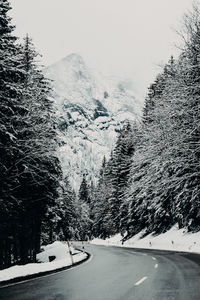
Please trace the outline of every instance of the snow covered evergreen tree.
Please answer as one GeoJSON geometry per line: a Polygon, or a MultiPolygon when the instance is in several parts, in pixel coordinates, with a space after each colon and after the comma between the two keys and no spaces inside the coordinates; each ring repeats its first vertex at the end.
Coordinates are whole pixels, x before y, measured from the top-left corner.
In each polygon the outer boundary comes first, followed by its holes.
{"type": "Polygon", "coordinates": [[[40,237],[42,220],[45,214],[47,207],[54,205],[55,200],[58,196],[57,190],[59,186],[59,181],[61,177],[61,172],[58,160],[55,153],[57,146],[57,134],[55,130],[56,125],[54,115],[52,102],[48,98],[49,89],[49,84],[37,66],[36,61],[37,54],[29,37],[27,35],[21,54],[21,67],[25,74],[25,79],[23,83],[23,88],[21,100],[23,105],[27,110],[21,117],[24,123],[18,130],[19,147],[20,153],[19,160],[17,164],[17,169],[20,187],[16,188],[17,197],[21,199],[21,204],[20,225],[22,229],[19,236],[22,251],[21,257],[22,262],[26,262],[29,255],[32,261],[36,259],[36,253],[40,248],[40,237]],[[31,255],[27,253],[31,251],[31,255]]]}
{"type": "Polygon", "coordinates": [[[172,104],[172,115],[171,130],[178,132],[178,137],[174,142],[174,152],[178,157],[173,164],[173,186],[175,193],[177,222],[179,222],[180,226],[185,226],[191,230],[199,230],[200,218],[199,212],[200,206],[199,200],[200,198],[200,187],[199,183],[200,177],[200,167],[199,160],[200,154],[199,150],[200,140],[200,100],[199,96],[200,90],[200,65],[199,61],[200,39],[200,9],[198,5],[194,5],[192,11],[185,15],[184,22],[185,42],[183,50],[178,62],[178,75],[175,88],[173,83],[172,87],[174,87],[172,90],[175,100],[172,104]]]}
{"type": "Polygon", "coordinates": [[[128,215],[123,222],[127,224],[127,231],[129,236],[145,228],[150,232],[163,232],[170,228],[174,223],[178,222],[179,227],[186,227],[190,230],[199,230],[199,202],[200,196],[199,187],[199,177],[200,173],[199,164],[199,143],[200,139],[199,128],[199,80],[200,76],[199,65],[200,33],[199,34],[200,15],[198,6],[194,6],[193,11],[185,16],[184,22],[185,26],[184,46],[181,54],[177,62],[172,58],[158,77],[156,81],[151,87],[152,91],[146,101],[144,112],[144,124],[142,128],[142,138],[136,150],[131,171],[131,180],[130,187],[128,191],[128,215]]]}
{"type": "Polygon", "coordinates": [[[77,198],[75,193],[72,189],[69,182],[68,177],[65,177],[61,182],[59,190],[59,196],[56,200],[54,206],[50,206],[47,211],[42,225],[43,230],[42,231],[42,239],[44,243],[51,243],[55,240],[59,239],[65,241],[71,239],[79,239],[79,218],[80,218],[78,205],[77,198]]]}
{"type": "MultiPolygon", "coordinates": [[[[95,200],[95,216],[94,221],[95,235],[100,235],[105,238],[106,237],[114,234],[120,231],[121,212],[121,208],[124,198],[124,193],[126,186],[127,188],[132,157],[134,153],[136,140],[135,139],[135,133],[132,126],[128,122],[121,130],[117,141],[116,146],[108,162],[103,161],[98,184],[96,189],[95,200]]],[[[136,124],[134,126],[136,129],[136,124]]]]}
{"type": "Polygon", "coordinates": [[[21,71],[18,55],[18,48],[16,44],[16,37],[12,35],[13,29],[8,12],[10,10],[10,6],[7,0],[1,0],[0,3],[0,183],[0,213],[1,217],[0,230],[0,268],[11,265],[11,245],[18,227],[18,216],[16,212],[20,205],[20,199],[17,199],[14,194],[15,187],[19,185],[18,177],[14,176],[13,170],[17,160],[18,150],[16,126],[20,126],[21,122],[20,116],[26,110],[21,104],[21,98],[22,88],[21,81],[25,78],[22,69],[21,71]]]}
{"type": "MultiPolygon", "coordinates": [[[[111,194],[111,183],[110,178],[112,173],[111,171],[110,164],[107,163],[105,157],[104,157],[102,162],[102,166],[100,170],[100,173],[98,182],[95,190],[94,199],[94,205],[93,212],[94,216],[92,232],[93,236],[98,237],[105,238],[113,234],[114,234],[115,231],[114,231],[112,219],[110,217],[110,206],[108,200],[111,194]]],[[[111,155],[111,159],[109,161],[113,160],[112,159],[112,153],[111,155]]]]}
{"type": "Polygon", "coordinates": [[[36,253],[40,247],[41,223],[48,206],[54,205],[58,193],[59,181],[61,174],[59,163],[55,153],[57,145],[57,135],[55,129],[56,126],[52,102],[48,98],[49,86],[47,81],[35,63],[36,53],[30,39],[26,37],[24,46],[20,46],[15,43],[16,38],[12,36],[12,32],[13,28],[10,24],[10,19],[7,15],[9,8],[8,1],[0,0],[0,7],[1,12],[0,21],[0,38],[1,42],[0,49],[1,54],[0,63],[0,93],[1,97],[0,106],[0,167],[1,171],[0,202],[1,215],[0,234],[1,243],[0,248],[0,267],[4,268],[17,261],[24,263],[28,261],[35,261],[36,257],[36,253]]]}
{"type": "Polygon", "coordinates": [[[78,201],[79,209],[79,233],[80,237],[82,240],[86,240],[91,238],[91,230],[93,221],[92,218],[92,208],[93,204],[91,202],[91,189],[87,181],[86,176],[87,175],[83,174],[83,178],[79,189],[78,201]]]}
{"type": "Polygon", "coordinates": [[[169,145],[167,139],[171,134],[169,131],[168,122],[169,114],[164,111],[165,107],[169,107],[167,102],[164,99],[164,93],[170,86],[170,80],[174,80],[175,72],[173,59],[164,67],[163,73],[160,74],[153,85],[153,93],[151,93],[151,97],[147,98],[145,105],[143,124],[140,130],[140,140],[137,146],[132,165],[130,186],[127,192],[129,209],[127,215],[123,221],[123,223],[127,223],[127,231],[129,236],[145,228],[149,231],[164,231],[172,226],[174,221],[171,214],[172,202],[171,204],[170,193],[167,197],[166,180],[170,180],[168,177],[166,155],[165,151],[169,145]],[[148,105],[148,101],[154,105],[148,105]]]}
{"type": "Polygon", "coordinates": [[[86,179],[86,175],[84,173],[83,178],[80,186],[79,193],[79,197],[80,201],[84,202],[88,204],[90,204],[90,198],[89,187],[86,179]]]}

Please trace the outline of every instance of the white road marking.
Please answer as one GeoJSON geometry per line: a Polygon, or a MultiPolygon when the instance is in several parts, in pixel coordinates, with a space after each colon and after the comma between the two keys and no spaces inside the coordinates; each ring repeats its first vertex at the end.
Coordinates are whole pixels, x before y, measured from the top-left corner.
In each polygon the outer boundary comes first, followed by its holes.
{"type": "Polygon", "coordinates": [[[139,252],[131,251],[127,250],[127,252],[131,254],[134,254],[143,255],[139,252]]]}
{"type": "Polygon", "coordinates": [[[144,256],[147,256],[147,254],[145,253],[141,254],[144,256]]]}
{"type": "Polygon", "coordinates": [[[136,281],[135,286],[137,286],[144,282],[148,277],[146,276],[142,278],[137,282],[136,281]]]}
{"type": "Polygon", "coordinates": [[[155,264],[154,268],[156,268],[154,269],[158,268],[158,264],[155,264]]]}
{"type": "Polygon", "coordinates": [[[154,260],[156,260],[156,258],[154,257],[151,258],[154,260]]]}

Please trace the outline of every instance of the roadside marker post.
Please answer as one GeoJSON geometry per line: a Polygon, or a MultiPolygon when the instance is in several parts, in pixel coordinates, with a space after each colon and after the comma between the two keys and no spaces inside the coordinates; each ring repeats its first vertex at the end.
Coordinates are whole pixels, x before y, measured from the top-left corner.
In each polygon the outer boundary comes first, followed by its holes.
{"type": "Polygon", "coordinates": [[[84,253],[85,251],[84,245],[82,240],[82,247],[84,253]]]}
{"type": "Polygon", "coordinates": [[[67,240],[67,243],[68,247],[71,260],[73,266],[74,263],[72,253],[70,246],[69,240],[67,240]]]}

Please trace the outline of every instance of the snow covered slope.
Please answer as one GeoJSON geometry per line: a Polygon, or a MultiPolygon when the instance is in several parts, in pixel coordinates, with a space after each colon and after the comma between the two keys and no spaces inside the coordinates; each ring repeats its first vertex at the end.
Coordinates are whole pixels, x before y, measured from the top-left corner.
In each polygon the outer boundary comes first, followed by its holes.
{"type": "Polygon", "coordinates": [[[59,153],[63,168],[64,173],[69,174],[71,182],[74,188],[78,188],[83,172],[87,175],[88,180],[95,180],[100,168],[103,156],[108,156],[115,143],[117,134],[123,123],[127,120],[135,120],[140,115],[142,104],[132,91],[130,82],[121,80],[118,78],[105,78],[100,74],[89,69],[80,55],[76,54],[72,54],[45,69],[45,75],[49,78],[53,80],[52,84],[53,88],[52,96],[55,100],[59,113],[59,126],[61,133],[62,146],[60,148],[59,153]]]}
{"type": "Polygon", "coordinates": [[[153,233],[146,235],[146,231],[144,230],[134,236],[122,244],[122,238],[121,234],[118,234],[105,240],[99,239],[97,238],[91,241],[92,244],[111,246],[117,246],[134,248],[153,249],[165,250],[176,251],[180,251],[200,253],[200,232],[193,233],[189,232],[185,228],[179,229],[177,224],[170,229],[166,232],[161,234],[155,235],[153,233]]]}
{"type": "MultiPolygon", "coordinates": [[[[0,271],[0,283],[9,280],[24,277],[25,280],[29,275],[45,273],[51,271],[60,269],[72,265],[72,261],[67,244],[64,242],[57,241],[52,244],[42,247],[43,251],[37,255],[37,259],[40,263],[31,263],[23,265],[16,265],[6,269],[0,271]],[[49,256],[55,256],[55,260],[49,263],[49,256]]],[[[70,249],[73,255],[73,263],[77,263],[87,258],[87,254],[76,250],[71,246],[70,249]]]]}

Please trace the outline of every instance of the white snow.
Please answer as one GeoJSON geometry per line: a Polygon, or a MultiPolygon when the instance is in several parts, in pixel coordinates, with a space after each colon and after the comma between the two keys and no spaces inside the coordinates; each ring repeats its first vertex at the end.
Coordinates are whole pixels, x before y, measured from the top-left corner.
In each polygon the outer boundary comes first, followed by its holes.
{"type": "MultiPolygon", "coordinates": [[[[32,263],[24,265],[17,265],[0,271],[0,282],[16,278],[44,272],[49,271],[55,270],[64,267],[72,265],[72,263],[68,248],[66,242],[61,242],[57,241],[52,244],[42,247],[44,251],[37,255],[37,258],[40,263],[32,263]],[[53,256],[57,256],[55,260],[49,263],[49,256],[53,256]]],[[[74,263],[78,262],[86,258],[87,256],[85,253],[77,251],[71,246],[71,250],[73,254],[73,259],[74,263]]]]}
{"type": "Polygon", "coordinates": [[[99,245],[116,246],[138,248],[152,249],[169,250],[178,251],[191,252],[200,253],[200,232],[194,233],[190,233],[185,229],[178,229],[177,224],[168,231],[162,234],[156,235],[150,234],[142,238],[145,233],[145,230],[139,233],[128,240],[122,245],[122,236],[119,234],[105,240],[99,239],[95,239],[90,242],[93,244],[99,245]]]}

